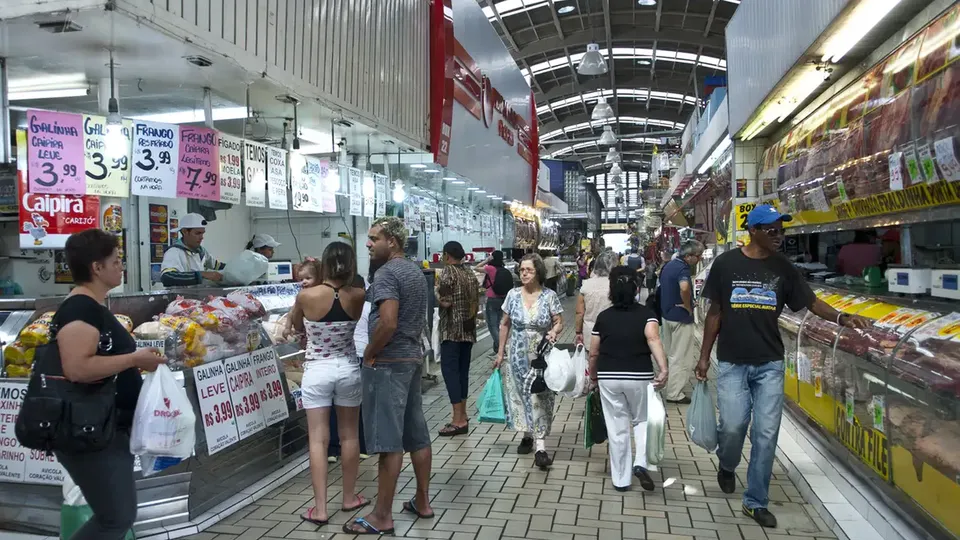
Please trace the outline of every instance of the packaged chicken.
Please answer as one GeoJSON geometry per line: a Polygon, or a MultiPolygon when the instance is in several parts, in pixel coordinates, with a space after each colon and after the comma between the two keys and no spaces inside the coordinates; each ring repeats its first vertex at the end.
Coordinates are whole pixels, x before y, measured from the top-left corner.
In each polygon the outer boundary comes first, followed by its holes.
{"type": "Polygon", "coordinates": [[[30,376],[30,367],[26,366],[8,365],[6,369],[9,378],[25,378],[30,376]]]}
{"type": "Polygon", "coordinates": [[[133,327],[133,322],[131,318],[125,315],[119,314],[115,314],[115,317],[121,324],[129,333],[133,333],[134,325],[133,327]]]}
{"type": "Polygon", "coordinates": [[[36,347],[50,342],[50,326],[46,323],[35,322],[22,329],[17,339],[26,347],[36,347]]]}
{"type": "Polygon", "coordinates": [[[193,356],[204,356],[206,352],[203,342],[206,331],[198,324],[192,320],[184,317],[169,315],[161,315],[158,320],[161,325],[173,330],[178,339],[182,344],[187,354],[193,356]]]}
{"type": "Polygon", "coordinates": [[[142,340],[149,340],[164,339],[173,333],[172,329],[162,324],[156,320],[152,320],[144,323],[135,328],[133,332],[135,338],[142,340]]]}
{"type": "Polygon", "coordinates": [[[237,304],[243,308],[251,318],[261,317],[265,314],[265,310],[261,302],[252,294],[248,292],[234,291],[227,295],[227,299],[237,304]]]}
{"type": "Polygon", "coordinates": [[[53,311],[49,311],[44,313],[33,322],[40,323],[49,324],[52,322],[55,312],[53,311]]]}
{"type": "Polygon", "coordinates": [[[35,352],[35,347],[25,347],[20,341],[16,341],[4,348],[4,360],[7,365],[23,366],[28,367],[33,363],[35,352]]]}
{"type": "Polygon", "coordinates": [[[238,303],[233,301],[226,297],[212,297],[207,300],[206,306],[221,310],[229,315],[228,316],[238,322],[242,322],[248,320],[250,317],[246,309],[238,303]]]}
{"type": "Polygon", "coordinates": [[[179,296],[173,301],[169,303],[165,311],[165,314],[170,315],[174,315],[185,316],[203,304],[200,300],[182,298],[184,297],[179,296]]]}

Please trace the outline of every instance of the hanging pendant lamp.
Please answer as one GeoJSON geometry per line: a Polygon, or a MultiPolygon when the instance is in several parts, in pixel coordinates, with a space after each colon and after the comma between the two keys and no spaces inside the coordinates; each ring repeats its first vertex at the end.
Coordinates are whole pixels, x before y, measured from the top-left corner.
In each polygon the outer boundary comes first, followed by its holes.
{"type": "Polygon", "coordinates": [[[587,51],[583,56],[577,69],[578,74],[588,76],[595,76],[604,74],[608,72],[608,65],[599,51],[599,46],[596,42],[587,44],[587,51]]]}
{"type": "Polygon", "coordinates": [[[622,170],[618,163],[614,163],[609,172],[610,176],[614,178],[619,180],[620,175],[622,174],[622,170]]]}
{"type": "Polygon", "coordinates": [[[611,126],[604,126],[602,134],[598,142],[601,145],[612,146],[617,144],[618,140],[611,126]]]}
{"type": "Polygon", "coordinates": [[[612,107],[607,102],[605,97],[601,97],[598,101],[592,112],[591,117],[591,121],[600,121],[609,119],[615,117],[612,107]]]}
{"type": "Polygon", "coordinates": [[[614,148],[610,148],[605,158],[605,164],[609,165],[620,162],[620,154],[614,148]]]}

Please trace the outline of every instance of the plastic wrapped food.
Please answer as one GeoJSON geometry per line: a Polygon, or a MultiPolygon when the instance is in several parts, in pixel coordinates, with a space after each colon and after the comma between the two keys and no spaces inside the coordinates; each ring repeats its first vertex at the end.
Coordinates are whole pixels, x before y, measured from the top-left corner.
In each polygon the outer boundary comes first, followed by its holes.
{"type": "Polygon", "coordinates": [[[235,291],[228,294],[226,298],[242,307],[250,318],[261,317],[265,314],[265,310],[261,302],[251,293],[239,291],[235,291]]]}
{"type": "Polygon", "coordinates": [[[7,370],[8,377],[13,378],[24,378],[29,377],[30,373],[30,368],[26,366],[8,365],[7,370]]]}
{"type": "Polygon", "coordinates": [[[49,324],[52,322],[55,312],[53,311],[49,311],[44,313],[33,322],[49,324]]]}
{"type": "Polygon", "coordinates": [[[4,360],[7,365],[22,366],[29,367],[33,362],[35,351],[35,347],[25,347],[20,341],[16,341],[4,348],[4,360]]]}
{"type": "Polygon", "coordinates": [[[206,331],[198,324],[192,320],[184,317],[168,315],[161,315],[158,320],[161,325],[173,330],[179,340],[183,345],[186,352],[189,356],[203,356],[207,353],[203,341],[206,331]]]}
{"type": "Polygon", "coordinates": [[[24,347],[36,347],[44,344],[49,343],[51,337],[49,325],[46,323],[34,322],[23,329],[18,336],[18,339],[24,347]]]}
{"type": "Polygon", "coordinates": [[[176,315],[185,316],[203,304],[200,300],[182,298],[182,296],[178,296],[175,300],[170,303],[165,310],[165,314],[170,315],[176,315]]]}
{"type": "Polygon", "coordinates": [[[119,314],[115,314],[115,317],[128,332],[132,333],[134,328],[133,322],[131,318],[125,315],[119,314]]]}
{"type": "Polygon", "coordinates": [[[246,321],[250,317],[246,309],[239,304],[225,297],[211,297],[205,305],[220,310],[228,314],[229,318],[235,321],[240,322],[246,321]]]}

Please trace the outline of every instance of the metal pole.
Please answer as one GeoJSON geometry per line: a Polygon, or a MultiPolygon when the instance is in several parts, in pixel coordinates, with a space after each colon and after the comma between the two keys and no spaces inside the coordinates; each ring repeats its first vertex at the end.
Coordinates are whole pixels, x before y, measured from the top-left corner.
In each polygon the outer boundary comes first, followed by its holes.
{"type": "Polygon", "coordinates": [[[12,161],[12,151],[10,110],[8,96],[8,67],[6,58],[0,57],[0,122],[2,122],[2,126],[0,126],[0,163],[8,163],[12,161]]]}
{"type": "Polygon", "coordinates": [[[209,87],[205,87],[203,91],[204,121],[206,127],[210,128],[214,127],[212,108],[212,93],[209,87]]]}

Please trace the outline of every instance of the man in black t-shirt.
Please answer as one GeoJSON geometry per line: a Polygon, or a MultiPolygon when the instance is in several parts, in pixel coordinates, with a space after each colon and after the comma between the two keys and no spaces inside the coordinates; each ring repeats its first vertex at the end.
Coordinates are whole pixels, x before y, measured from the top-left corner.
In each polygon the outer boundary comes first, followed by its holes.
{"type": "Polygon", "coordinates": [[[783,222],[791,221],[791,216],[781,214],[771,205],[759,205],[746,216],[750,242],[745,246],[720,255],[712,264],[702,295],[711,302],[705,321],[702,347],[696,373],[698,380],[706,380],[712,347],[717,341],[718,375],[717,383],[719,415],[717,455],[719,459],[718,481],[723,493],[733,493],[736,488],[735,470],[740,461],[745,437],[752,413],[751,452],[747,475],[747,487],[743,496],[743,513],[765,527],[776,527],[776,518],[767,510],[769,485],[776,449],[784,395],[784,349],[777,321],[785,304],[795,312],[807,308],[821,318],[849,327],[864,328],[870,324],[868,320],[852,315],[841,314],[816,297],[798,271],[778,251],[783,239],[783,222]]]}

